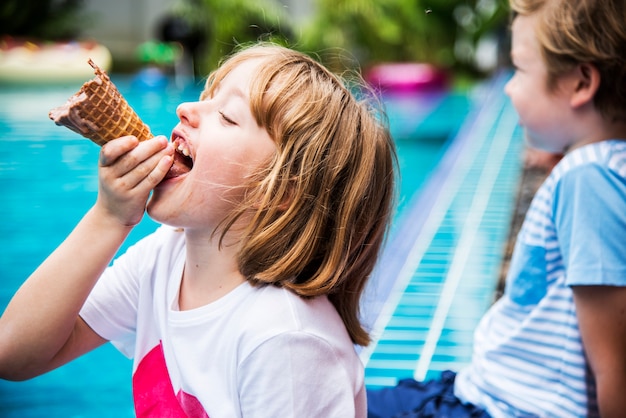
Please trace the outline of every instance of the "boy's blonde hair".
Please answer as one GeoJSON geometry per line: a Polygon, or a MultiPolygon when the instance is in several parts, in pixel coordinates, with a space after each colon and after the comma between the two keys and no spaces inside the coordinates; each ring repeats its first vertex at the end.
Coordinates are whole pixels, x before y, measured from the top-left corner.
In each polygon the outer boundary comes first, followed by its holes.
{"type": "Polygon", "coordinates": [[[209,77],[203,97],[211,96],[213,90],[230,71],[242,62],[252,59],[260,59],[259,70],[252,81],[250,95],[252,112],[259,126],[264,127],[275,142],[277,149],[272,161],[252,178],[242,206],[223,223],[222,237],[242,215],[253,212],[250,223],[246,225],[238,258],[240,271],[254,284],[270,284],[287,288],[304,297],[327,295],[339,313],[354,343],[365,346],[371,340],[359,321],[359,306],[361,294],[375,264],[390,221],[394,194],[396,161],[395,150],[382,110],[369,107],[373,102],[357,101],[343,81],[307,55],[276,45],[258,44],[241,50],[226,60],[220,68],[209,77]]]}
{"type": "Polygon", "coordinates": [[[591,63],[599,70],[601,82],[594,99],[595,106],[604,116],[613,120],[626,121],[626,52],[626,2],[622,0],[509,0],[514,14],[527,15],[537,13],[541,13],[536,35],[540,45],[548,70],[548,86],[554,89],[557,77],[572,69],[576,65],[582,63],[591,63]]]}

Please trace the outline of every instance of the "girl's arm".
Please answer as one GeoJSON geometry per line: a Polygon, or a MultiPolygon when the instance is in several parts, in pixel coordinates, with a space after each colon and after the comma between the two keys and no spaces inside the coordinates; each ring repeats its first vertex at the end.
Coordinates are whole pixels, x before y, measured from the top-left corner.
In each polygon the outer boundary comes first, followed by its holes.
{"type": "Polygon", "coordinates": [[[36,376],[61,365],[95,348],[105,342],[80,319],[78,313],[96,282],[134,226],[141,220],[150,191],[162,180],[171,165],[173,150],[164,137],[160,137],[139,143],[135,137],[124,137],[104,145],[100,153],[99,190],[97,201],[70,234],[24,283],[10,302],[0,320],[0,378],[22,380],[36,376]]]}
{"type": "Polygon", "coordinates": [[[586,354],[596,380],[598,404],[601,417],[622,417],[626,408],[626,397],[624,391],[626,384],[626,287],[610,286],[574,286],[573,289],[579,325],[586,354]]]}

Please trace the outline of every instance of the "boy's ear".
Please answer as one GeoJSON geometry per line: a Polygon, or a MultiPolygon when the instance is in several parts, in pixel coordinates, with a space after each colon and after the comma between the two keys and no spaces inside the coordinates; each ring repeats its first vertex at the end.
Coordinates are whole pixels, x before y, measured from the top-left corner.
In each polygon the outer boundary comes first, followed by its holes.
{"type": "Polygon", "coordinates": [[[587,63],[583,63],[576,66],[575,71],[576,84],[570,100],[572,107],[577,108],[593,101],[593,99],[600,85],[600,74],[597,68],[593,64],[587,63]]]}

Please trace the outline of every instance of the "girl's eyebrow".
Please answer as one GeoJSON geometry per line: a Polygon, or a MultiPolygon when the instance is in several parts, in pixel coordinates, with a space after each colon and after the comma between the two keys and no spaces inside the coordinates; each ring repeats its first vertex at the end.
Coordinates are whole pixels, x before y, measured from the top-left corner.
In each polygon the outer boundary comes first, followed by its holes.
{"type": "Polygon", "coordinates": [[[215,96],[221,92],[228,95],[243,99],[245,101],[249,100],[248,96],[240,86],[237,85],[223,86],[223,79],[219,86],[215,86],[215,87],[212,91],[212,96],[215,96]]]}
{"type": "Polygon", "coordinates": [[[233,95],[242,99],[246,100],[249,98],[239,86],[234,86],[229,89],[229,93],[233,95]]]}
{"type": "Polygon", "coordinates": [[[229,88],[225,90],[220,86],[215,86],[214,88],[208,89],[205,88],[200,95],[200,100],[205,100],[209,98],[215,97],[220,91],[224,91],[228,94],[246,101],[248,100],[248,96],[244,92],[239,86],[234,86],[229,88]]]}

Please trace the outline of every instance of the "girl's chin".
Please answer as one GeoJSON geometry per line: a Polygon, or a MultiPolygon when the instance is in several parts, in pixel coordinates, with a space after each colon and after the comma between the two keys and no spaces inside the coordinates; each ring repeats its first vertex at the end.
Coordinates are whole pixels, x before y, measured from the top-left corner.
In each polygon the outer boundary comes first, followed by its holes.
{"type": "Polygon", "coordinates": [[[174,186],[183,181],[187,176],[187,172],[185,174],[175,177],[165,179],[160,182],[153,190],[149,201],[148,202],[148,208],[155,202],[159,202],[163,200],[169,200],[171,195],[174,190],[174,186]]]}
{"type": "Polygon", "coordinates": [[[166,198],[159,193],[155,190],[149,200],[146,207],[146,212],[151,219],[158,223],[168,224],[168,218],[170,218],[172,213],[172,208],[171,203],[167,202],[166,198]]]}

